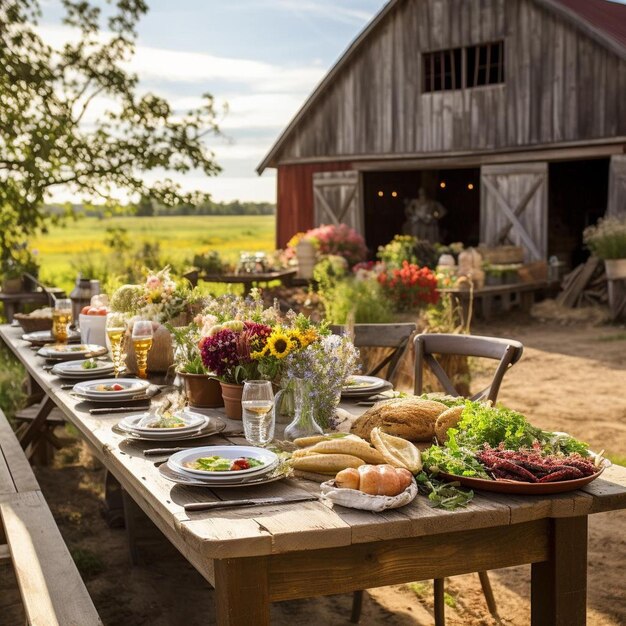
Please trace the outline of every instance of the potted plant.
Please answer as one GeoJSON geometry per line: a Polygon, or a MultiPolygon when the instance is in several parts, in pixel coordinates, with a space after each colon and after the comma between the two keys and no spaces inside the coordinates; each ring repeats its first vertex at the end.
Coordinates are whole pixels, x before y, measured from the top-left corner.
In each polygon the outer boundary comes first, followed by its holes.
{"type": "Polygon", "coordinates": [[[242,419],[242,407],[241,400],[243,389],[243,383],[247,380],[255,380],[260,378],[258,367],[258,361],[253,358],[252,354],[263,349],[272,329],[268,325],[248,320],[241,321],[233,319],[213,326],[208,330],[208,334],[200,339],[199,348],[203,365],[207,370],[215,373],[220,382],[227,417],[234,419],[242,419]]]}
{"type": "Polygon", "coordinates": [[[220,383],[217,378],[209,373],[203,363],[198,344],[199,340],[199,329],[195,323],[182,327],[175,327],[170,324],[164,324],[171,333],[175,347],[175,354],[176,372],[183,383],[186,396],[191,407],[200,408],[215,408],[224,406],[220,383]]]}
{"type": "Polygon", "coordinates": [[[27,289],[32,289],[37,286],[33,283],[32,278],[36,279],[38,275],[39,267],[33,252],[28,249],[26,244],[22,244],[9,250],[5,250],[0,266],[0,272],[2,276],[2,291],[5,293],[19,293],[27,289]]]}
{"type": "Polygon", "coordinates": [[[584,241],[591,253],[604,261],[608,280],[626,279],[626,217],[619,218],[611,217],[598,220],[597,224],[586,228],[583,234],[584,241]]]}

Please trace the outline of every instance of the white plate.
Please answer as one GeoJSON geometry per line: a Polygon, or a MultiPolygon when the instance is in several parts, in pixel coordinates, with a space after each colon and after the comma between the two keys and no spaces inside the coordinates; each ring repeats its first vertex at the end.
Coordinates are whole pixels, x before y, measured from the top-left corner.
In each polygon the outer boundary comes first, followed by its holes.
{"type": "Polygon", "coordinates": [[[241,475],[241,471],[236,471],[228,472],[229,476],[200,476],[189,471],[181,471],[175,470],[170,464],[170,469],[174,470],[178,475],[204,483],[214,485],[223,485],[243,482],[243,481],[260,479],[264,475],[272,473],[278,466],[278,460],[261,469],[257,468],[255,472],[250,474],[241,475]]]}
{"type": "Polygon", "coordinates": [[[74,386],[73,391],[91,399],[110,399],[111,397],[122,398],[120,397],[128,398],[144,392],[150,385],[148,381],[140,379],[128,378],[119,378],[115,380],[103,379],[79,382],[74,386]],[[113,391],[99,390],[97,386],[104,385],[113,385],[118,384],[125,388],[119,391],[113,391]]]}
{"type": "Polygon", "coordinates": [[[178,485],[202,487],[203,488],[249,488],[258,485],[262,485],[282,480],[287,477],[285,473],[280,473],[277,475],[271,474],[265,474],[257,478],[252,478],[233,483],[223,483],[225,484],[210,483],[187,476],[174,471],[164,462],[158,469],[160,474],[166,479],[178,485]]]}
{"type": "MultiPolygon", "coordinates": [[[[50,330],[45,330],[41,331],[35,331],[22,335],[22,339],[27,342],[39,344],[50,343],[55,343],[56,341],[50,330]]],[[[80,333],[72,330],[69,333],[68,341],[71,343],[80,341],[80,333]]]]}
{"type": "Polygon", "coordinates": [[[350,377],[350,380],[355,382],[357,384],[342,386],[342,393],[363,392],[372,391],[384,386],[387,381],[378,377],[355,375],[350,377]]]}
{"type": "Polygon", "coordinates": [[[115,432],[124,436],[130,440],[134,440],[149,441],[153,443],[175,442],[180,441],[208,437],[221,432],[226,428],[226,423],[221,419],[214,417],[207,417],[208,421],[204,428],[195,431],[184,433],[176,433],[166,436],[153,436],[134,433],[121,427],[120,424],[113,427],[115,432]]]}
{"type": "Polygon", "coordinates": [[[81,366],[88,360],[84,359],[67,362],[58,363],[52,368],[51,373],[62,377],[71,378],[81,378],[92,377],[96,375],[108,374],[114,371],[113,363],[105,361],[96,361],[96,367],[94,368],[85,369],[81,366]]]}
{"type": "Polygon", "coordinates": [[[151,415],[154,417],[154,413],[145,412],[138,415],[128,416],[120,421],[118,426],[124,430],[128,430],[131,433],[163,436],[178,433],[183,434],[189,434],[189,432],[197,431],[205,426],[209,422],[208,417],[200,414],[186,411],[180,411],[176,414],[185,422],[185,426],[176,428],[160,428],[158,429],[139,426],[140,422],[151,415]]]}
{"type": "Polygon", "coordinates": [[[243,476],[261,472],[269,466],[278,461],[277,455],[271,451],[260,448],[248,446],[207,446],[179,452],[171,456],[168,461],[169,466],[176,472],[201,477],[218,477],[238,475],[243,476]],[[208,457],[210,456],[218,456],[234,460],[241,457],[249,457],[263,462],[264,465],[244,470],[240,470],[235,473],[229,471],[215,472],[193,469],[185,466],[185,463],[189,463],[201,457],[208,457]]]}
{"type": "Polygon", "coordinates": [[[61,344],[55,344],[43,347],[36,354],[50,359],[67,360],[84,359],[86,355],[98,356],[106,354],[108,351],[106,347],[93,344],[79,344],[75,345],[61,344]]]}

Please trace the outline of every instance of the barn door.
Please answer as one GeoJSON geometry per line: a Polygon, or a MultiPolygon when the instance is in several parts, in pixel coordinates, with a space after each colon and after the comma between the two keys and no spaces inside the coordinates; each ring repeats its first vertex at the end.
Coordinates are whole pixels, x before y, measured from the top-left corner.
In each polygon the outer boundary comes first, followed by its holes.
{"type": "Polygon", "coordinates": [[[313,174],[314,216],[315,227],[324,224],[347,224],[363,235],[363,214],[361,202],[361,184],[359,172],[352,170],[347,171],[321,172],[313,174]]]}
{"type": "Polygon", "coordinates": [[[607,216],[618,217],[626,217],[626,156],[622,155],[615,155],[611,157],[609,179],[609,188],[607,212],[607,216]]]}
{"type": "Polygon", "coordinates": [[[548,167],[546,162],[487,166],[481,167],[481,216],[480,223],[481,241],[490,247],[504,244],[522,246],[525,250],[525,259],[529,261],[544,260],[547,256],[548,178],[548,167]]]}

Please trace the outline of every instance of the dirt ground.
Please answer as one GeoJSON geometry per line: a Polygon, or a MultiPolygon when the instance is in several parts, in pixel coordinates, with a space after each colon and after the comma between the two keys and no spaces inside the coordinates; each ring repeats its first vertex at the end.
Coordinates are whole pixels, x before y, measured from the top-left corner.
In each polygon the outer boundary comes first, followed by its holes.
{"type": "MultiPolygon", "coordinates": [[[[72,551],[105,625],[189,626],[215,624],[213,592],[199,575],[155,530],[141,544],[141,564],[130,567],[124,529],[108,529],[100,513],[102,469],[85,469],[86,453],[78,448],[58,454],[53,468],[36,468],[37,476],[68,546],[72,551]]],[[[473,332],[520,339],[526,348],[521,361],[507,374],[499,397],[502,403],[525,413],[535,424],[548,429],[566,431],[588,442],[596,450],[604,449],[612,459],[626,465],[626,330],[622,327],[563,326],[510,317],[502,321],[474,327],[473,332]]],[[[626,513],[594,515],[590,520],[588,623],[597,626],[615,626],[626,623],[626,578],[623,565],[626,561],[626,513]]],[[[428,625],[433,623],[431,581],[369,590],[364,602],[362,624],[428,625]]],[[[275,604],[272,609],[272,624],[285,625],[348,624],[352,596],[341,595],[275,604]]],[[[521,626],[529,623],[529,566],[491,572],[491,578],[503,624],[521,626]]],[[[476,575],[458,576],[447,581],[446,614],[449,625],[488,625],[494,623],[487,610],[476,575]]],[[[17,593],[13,588],[10,571],[0,566],[0,625],[5,626],[22,625],[17,593]]],[[[473,387],[478,388],[488,373],[475,366],[473,387]]]]}

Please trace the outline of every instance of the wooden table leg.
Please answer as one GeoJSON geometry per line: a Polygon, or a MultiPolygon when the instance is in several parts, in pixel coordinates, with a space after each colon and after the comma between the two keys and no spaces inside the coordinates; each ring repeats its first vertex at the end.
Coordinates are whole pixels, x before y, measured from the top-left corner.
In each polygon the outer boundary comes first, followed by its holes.
{"type": "Polygon", "coordinates": [[[549,560],[532,564],[531,591],[531,626],[583,626],[586,622],[587,564],[587,516],[555,519],[551,520],[552,533],[549,560]]]}
{"type": "Polygon", "coordinates": [[[215,576],[216,623],[222,626],[270,626],[269,584],[267,560],[262,557],[257,558],[250,558],[215,560],[215,576]]]}

